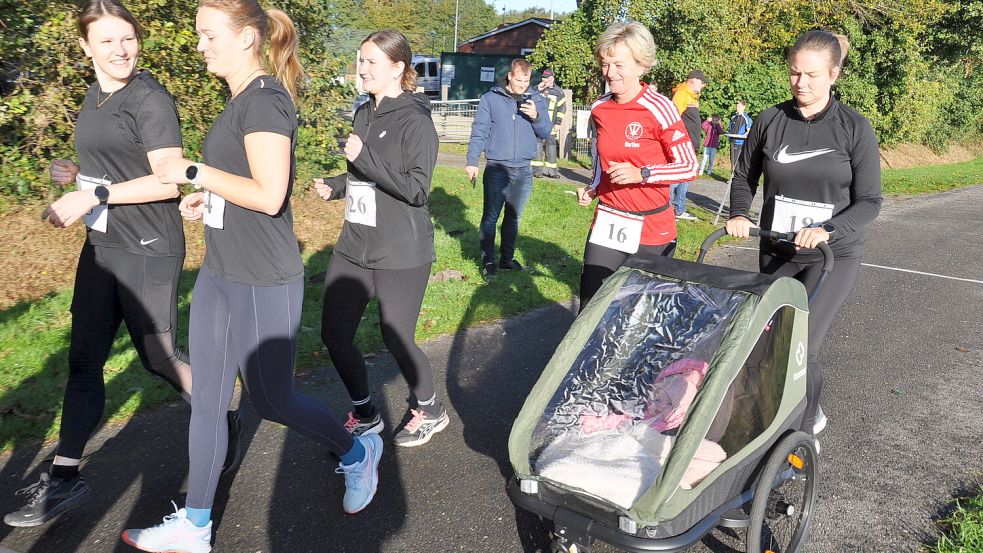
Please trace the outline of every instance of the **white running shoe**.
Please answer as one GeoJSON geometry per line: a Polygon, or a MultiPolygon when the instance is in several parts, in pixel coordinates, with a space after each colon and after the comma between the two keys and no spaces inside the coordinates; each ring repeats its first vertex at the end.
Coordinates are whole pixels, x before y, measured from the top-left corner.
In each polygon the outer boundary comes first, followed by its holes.
{"type": "Polygon", "coordinates": [[[378,469],[383,450],[383,443],[381,437],[377,434],[367,434],[354,437],[361,442],[365,450],[365,457],[361,462],[350,465],[339,464],[335,472],[345,476],[346,490],[343,501],[344,511],[349,514],[354,514],[364,509],[372,501],[378,486],[378,469]]]}
{"type": "Polygon", "coordinates": [[[821,407],[820,407],[817,415],[814,422],[813,435],[817,435],[823,431],[828,424],[828,420],[821,407]]]}
{"type": "Polygon", "coordinates": [[[190,521],[184,508],[178,509],[172,500],[175,512],[164,517],[162,523],[154,527],[143,529],[129,529],[124,531],[121,537],[124,542],[142,551],[157,553],[209,553],[211,549],[211,536],[212,524],[211,520],[206,527],[198,527],[190,521]]]}
{"type": "Polygon", "coordinates": [[[698,219],[697,217],[689,213],[684,211],[684,212],[675,216],[676,218],[677,219],[690,221],[694,221],[698,219]]]}

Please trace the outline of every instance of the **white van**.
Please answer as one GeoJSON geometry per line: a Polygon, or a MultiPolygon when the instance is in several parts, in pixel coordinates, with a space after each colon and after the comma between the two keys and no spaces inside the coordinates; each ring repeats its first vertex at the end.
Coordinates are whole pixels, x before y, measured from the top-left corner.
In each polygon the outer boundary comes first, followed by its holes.
{"type": "Polygon", "coordinates": [[[418,76],[417,87],[422,87],[425,93],[431,96],[439,96],[441,83],[439,71],[440,69],[440,60],[438,57],[418,56],[413,56],[411,62],[418,76]]]}

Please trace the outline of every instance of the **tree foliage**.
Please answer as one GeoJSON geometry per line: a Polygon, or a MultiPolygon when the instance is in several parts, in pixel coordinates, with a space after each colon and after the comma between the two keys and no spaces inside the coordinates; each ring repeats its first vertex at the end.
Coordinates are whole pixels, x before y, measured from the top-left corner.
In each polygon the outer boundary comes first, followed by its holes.
{"type": "Polygon", "coordinates": [[[707,2],[698,0],[580,0],[579,9],[544,35],[530,59],[536,64],[553,66],[562,85],[573,89],[580,100],[588,103],[603,90],[603,82],[591,50],[601,32],[615,20],[638,20],[647,26],[655,37],[659,62],[646,78],[666,94],[694,68],[702,69],[711,81],[700,99],[703,114],[730,114],[735,99],[744,97],[752,114],[789,97],[785,54],[798,35],[810,29],[823,29],[848,35],[851,46],[844,72],[836,87],[841,99],[871,119],[882,143],[920,142],[941,150],[951,139],[983,136],[983,91],[980,87],[983,50],[977,37],[983,25],[983,2],[944,2],[937,0],[814,0],[806,3],[792,0],[707,2]]]}
{"type": "MultiPolygon", "coordinates": [[[[72,138],[76,117],[89,84],[96,80],[89,60],[85,59],[77,40],[75,5],[64,1],[22,3],[4,3],[0,15],[4,31],[0,44],[6,88],[0,108],[0,159],[4,168],[0,181],[0,194],[19,196],[47,196],[59,192],[45,176],[50,159],[75,156],[72,138]]],[[[205,132],[224,107],[228,93],[225,83],[205,72],[201,54],[195,51],[197,39],[194,29],[195,0],[128,0],[127,5],[144,27],[145,33],[138,66],[149,69],[177,100],[187,157],[198,159],[205,132]]],[[[332,15],[324,3],[317,0],[281,0],[269,3],[290,14],[300,34],[301,58],[310,78],[298,102],[301,124],[297,158],[309,168],[329,163],[328,152],[338,146],[334,138],[345,124],[336,114],[336,108],[349,105],[351,90],[334,79],[340,73],[340,62],[325,51],[330,28],[323,23],[332,15]]]]}

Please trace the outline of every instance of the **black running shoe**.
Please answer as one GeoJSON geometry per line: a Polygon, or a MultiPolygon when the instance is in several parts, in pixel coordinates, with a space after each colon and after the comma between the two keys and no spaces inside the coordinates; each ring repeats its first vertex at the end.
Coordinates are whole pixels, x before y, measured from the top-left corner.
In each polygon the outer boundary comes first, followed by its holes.
{"type": "Polygon", "coordinates": [[[504,270],[509,270],[520,271],[524,268],[519,262],[514,259],[504,260],[504,259],[500,261],[499,267],[504,270]]]}
{"type": "Polygon", "coordinates": [[[354,436],[360,436],[368,434],[380,434],[385,426],[378,411],[373,417],[365,418],[358,417],[354,412],[349,412],[347,420],[344,424],[345,429],[354,436]]]}
{"type": "Polygon", "coordinates": [[[488,262],[490,263],[484,263],[482,269],[481,273],[484,278],[494,277],[497,273],[497,269],[494,263],[488,262]]]}
{"type": "Polygon", "coordinates": [[[403,447],[412,447],[422,445],[428,442],[434,435],[447,427],[449,423],[449,417],[441,402],[437,402],[436,407],[437,415],[433,415],[420,408],[415,409],[409,408],[394,436],[395,445],[403,447]]]}
{"type": "Polygon", "coordinates": [[[4,518],[4,522],[8,525],[16,527],[31,527],[40,525],[65,512],[82,505],[89,492],[89,487],[81,476],[68,480],[52,479],[48,473],[43,473],[37,483],[19,490],[15,494],[28,496],[28,501],[20,510],[7,514],[4,518]]]}
{"type": "Polygon", "coordinates": [[[228,438],[227,451],[221,474],[224,477],[237,471],[243,459],[245,453],[242,442],[242,436],[245,426],[241,416],[238,411],[231,411],[227,411],[228,438]]]}

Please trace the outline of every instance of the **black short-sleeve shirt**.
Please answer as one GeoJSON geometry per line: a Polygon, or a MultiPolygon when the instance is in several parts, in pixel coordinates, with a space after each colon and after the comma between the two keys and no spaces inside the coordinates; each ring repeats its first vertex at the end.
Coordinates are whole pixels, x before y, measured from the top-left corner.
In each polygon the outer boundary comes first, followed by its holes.
{"type": "MultiPolygon", "coordinates": [[[[75,126],[75,145],[82,176],[120,183],[153,174],[147,154],[160,148],[182,147],[178,113],[173,99],[162,85],[147,71],[143,70],[137,74],[122,88],[107,96],[95,82],[88,90],[75,126]]],[[[140,204],[113,204],[109,206],[106,233],[88,229],[88,240],[96,246],[121,248],[132,253],[151,256],[183,256],[185,252],[183,225],[178,208],[178,198],[140,204]]]]}
{"type": "Polygon", "coordinates": [[[273,216],[226,202],[222,230],[206,226],[206,253],[205,262],[208,268],[232,282],[261,286],[279,285],[295,281],[303,277],[303,266],[297,241],[292,226],[292,214],[289,200],[294,179],[295,167],[294,151],[298,126],[295,106],[287,90],[274,77],[262,76],[255,79],[229,103],[208,132],[203,147],[204,160],[207,165],[245,178],[252,178],[244,144],[245,135],[256,132],[270,132],[289,137],[291,142],[290,180],[282,206],[277,215],[273,216]]]}

